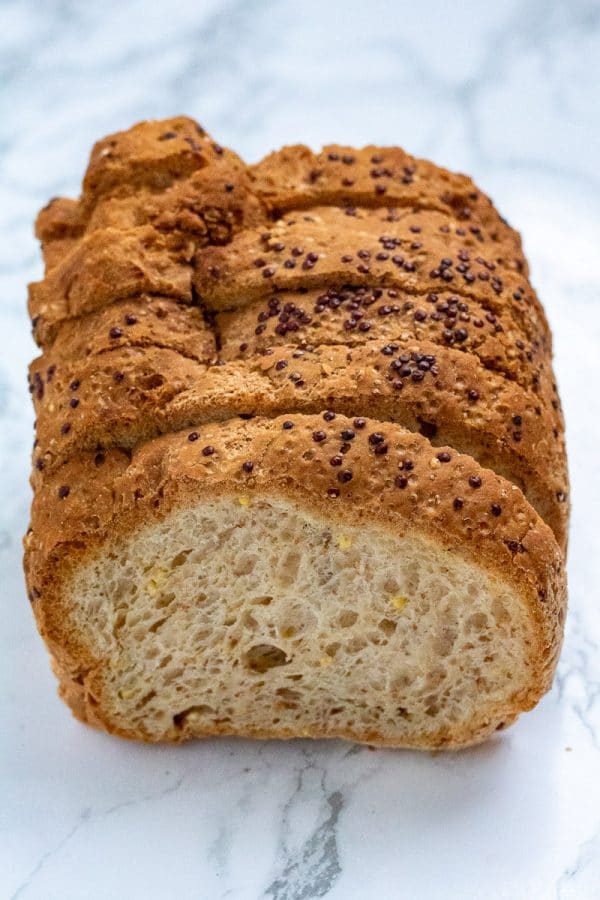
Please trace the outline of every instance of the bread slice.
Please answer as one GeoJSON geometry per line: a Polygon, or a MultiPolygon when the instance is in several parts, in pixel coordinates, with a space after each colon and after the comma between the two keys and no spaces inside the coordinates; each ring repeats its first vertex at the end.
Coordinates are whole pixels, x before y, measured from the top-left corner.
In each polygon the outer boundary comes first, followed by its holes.
{"type": "Polygon", "coordinates": [[[62,323],[51,349],[46,358],[54,361],[73,360],[80,364],[111,351],[128,347],[152,347],[175,350],[182,356],[204,363],[215,360],[216,354],[216,343],[214,331],[199,308],[180,304],[172,298],[158,294],[143,294],[118,301],[85,316],[66,320],[62,323]]]}
{"type": "Polygon", "coordinates": [[[325,414],[207,425],[193,441],[187,431],[149,442],[129,458],[114,450],[102,461],[83,455],[49,478],[37,493],[27,551],[30,591],[38,622],[54,656],[63,691],[81,718],[124,736],[156,742],[225,733],[262,737],[343,737],[378,745],[457,748],[482,739],[533,705],[547,688],[558,650],[564,603],[563,560],[552,535],[515,486],[449,448],[435,451],[425,439],[388,423],[325,414]]]}
{"type": "Polygon", "coordinates": [[[156,741],[210,735],[345,737],[382,746],[460,747],[483,739],[534,705],[551,683],[562,636],[566,591],[564,566],[569,506],[563,419],[552,371],[550,330],[529,278],[519,236],[471,181],[393,148],[285,148],[250,168],[189,118],[139,124],[95,144],[79,201],[57,198],[40,213],[35,227],[47,262],[44,281],[30,286],[30,314],[42,355],[30,366],[30,387],[36,411],[32,522],[25,541],[28,592],[66,701],[80,719],[127,737],[156,741]]]}

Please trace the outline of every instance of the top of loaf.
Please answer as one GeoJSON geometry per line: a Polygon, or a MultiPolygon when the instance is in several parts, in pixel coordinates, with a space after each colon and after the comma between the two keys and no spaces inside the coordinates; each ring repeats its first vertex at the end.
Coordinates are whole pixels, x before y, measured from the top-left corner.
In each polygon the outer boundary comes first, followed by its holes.
{"type": "Polygon", "coordinates": [[[435,442],[437,434],[454,437],[464,449],[512,481],[547,520],[564,546],[568,508],[568,491],[561,411],[551,366],[551,336],[542,307],[530,283],[519,236],[472,181],[393,147],[351,148],[332,144],[315,153],[305,146],[284,147],[251,167],[184,116],[143,123],[100,140],[93,148],[79,201],[57,198],[40,212],[36,227],[47,265],[44,281],[31,285],[29,305],[35,336],[45,353],[32,366],[31,387],[38,411],[38,441],[34,456],[40,479],[97,443],[101,448],[136,447],[157,434],[199,421],[236,416],[248,400],[253,416],[316,410],[340,403],[342,412],[372,408],[435,442]],[[388,364],[385,340],[393,349],[391,363],[401,368],[403,351],[411,358],[410,391],[388,364]],[[431,407],[446,410],[438,423],[432,423],[431,407]],[[418,381],[420,360],[429,366],[428,377],[418,381]],[[344,363],[343,347],[357,349],[344,363]],[[444,402],[432,404],[432,391],[438,391],[444,402]]]}

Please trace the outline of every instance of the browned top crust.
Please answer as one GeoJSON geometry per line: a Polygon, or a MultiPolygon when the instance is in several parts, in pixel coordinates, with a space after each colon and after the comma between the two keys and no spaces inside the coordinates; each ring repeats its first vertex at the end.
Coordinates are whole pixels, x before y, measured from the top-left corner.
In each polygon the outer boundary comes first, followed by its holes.
{"type": "Polygon", "coordinates": [[[325,408],[352,415],[370,413],[424,434],[435,444],[448,443],[516,483],[564,541],[567,494],[563,436],[558,412],[543,407],[537,397],[480,366],[476,357],[423,341],[372,341],[350,349],[342,345],[320,346],[307,353],[292,346],[281,346],[269,354],[209,368],[181,357],[173,343],[161,338],[155,346],[125,343],[127,328],[116,326],[123,334],[113,338],[106,330],[106,344],[115,348],[84,360],[72,353],[45,355],[31,365],[30,382],[38,418],[36,464],[41,471],[57,466],[77,452],[100,446],[133,446],[162,432],[242,415],[274,416],[289,411],[316,412],[325,408]],[[548,464],[540,469],[538,459],[545,458],[548,464]]]}
{"type": "Polygon", "coordinates": [[[274,212],[280,214],[289,210],[328,205],[356,207],[391,207],[436,211],[452,216],[473,234],[477,235],[481,226],[487,231],[491,240],[507,243],[511,247],[520,272],[527,275],[527,265],[522,252],[520,237],[498,213],[489,199],[464,175],[450,172],[425,160],[414,158],[400,148],[370,146],[360,149],[335,145],[325,146],[321,152],[314,153],[304,145],[287,146],[272,153],[250,168],[255,190],[274,212]]]}
{"type": "Polygon", "coordinates": [[[551,366],[551,338],[544,312],[529,282],[519,237],[471,181],[393,148],[328,146],[318,155],[301,146],[285,148],[251,167],[220,146],[192,119],[179,117],[162,122],[145,122],[95,144],[79,201],[56,198],[39,214],[37,228],[47,262],[46,279],[30,286],[29,306],[36,338],[46,351],[31,367],[31,388],[37,410],[36,485],[79,454],[112,447],[132,448],[169,430],[247,415],[272,417],[287,412],[315,413],[326,408],[353,416],[369,413],[422,433],[433,444],[448,443],[513,481],[552,527],[562,546],[566,540],[568,494],[562,418],[551,366]]]}
{"type": "Polygon", "coordinates": [[[207,166],[222,162],[242,168],[244,164],[235,153],[218,145],[204,129],[191,118],[181,116],[162,121],[143,121],[126,130],[112,134],[97,142],[93,147],[83,184],[84,194],[83,199],[85,208],[93,205],[101,195],[128,195],[136,192],[141,188],[157,191],[163,190],[176,180],[190,176],[194,172],[207,166]]]}
{"type": "Polygon", "coordinates": [[[205,364],[213,363],[216,358],[216,344],[214,331],[199,308],[182,305],[170,297],[143,294],[115,302],[83,317],[66,320],[60,329],[51,350],[46,359],[51,365],[63,360],[69,360],[79,367],[90,359],[114,350],[126,347],[174,349],[180,355],[205,364]]]}
{"type": "Polygon", "coordinates": [[[85,224],[82,207],[79,201],[61,197],[55,197],[38,214],[35,225],[36,238],[40,239],[46,274],[75,248],[85,229],[85,224]]]}
{"type": "Polygon", "coordinates": [[[35,235],[42,243],[69,238],[79,238],[86,224],[83,218],[81,204],[77,200],[61,197],[54,197],[39,211],[35,224],[35,235]]]}
{"type": "Polygon", "coordinates": [[[241,227],[254,227],[264,220],[264,208],[251,190],[250,181],[246,172],[224,164],[209,166],[194,173],[187,179],[180,181],[158,194],[144,189],[128,197],[109,197],[96,204],[87,224],[87,231],[108,227],[126,229],[150,223],[160,231],[171,236],[175,235],[182,241],[192,241],[195,247],[226,244],[241,227]]]}
{"type": "Polygon", "coordinates": [[[61,323],[102,308],[118,300],[146,293],[172,297],[184,303],[192,303],[191,270],[180,249],[171,245],[169,239],[149,225],[125,231],[109,228],[92,232],[82,238],[65,258],[40,282],[29,285],[29,310],[36,338],[40,344],[47,345],[55,339],[61,323]]]}
{"type": "Polygon", "coordinates": [[[81,202],[57,198],[41,211],[36,221],[36,234],[42,242],[47,274],[73,250],[84,234],[107,228],[114,228],[126,231],[144,225],[151,225],[168,237],[171,245],[180,247],[191,258],[192,250],[208,244],[226,244],[241,227],[254,227],[264,220],[264,208],[251,190],[249,178],[243,171],[224,164],[209,167],[194,172],[188,179],[176,182],[159,193],[143,188],[131,195],[101,197],[91,210],[86,211],[81,202]]]}
{"type": "Polygon", "coordinates": [[[219,313],[216,320],[223,360],[248,358],[275,346],[294,344],[304,349],[325,344],[343,344],[351,347],[377,339],[398,340],[421,339],[476,355],[485,367],[502,374],[526,388],[558,402],[545,340],[536,339],[531,341],[509,311],[499,303],[497,313],[477,300],[461,298],[450,290],[443,289],[423,295],[408,294],[400,289],[348,287],[295,291],[283,291],[234,311],[219,313]]]}
{"type": "Polygon", "coordinates": [[[446,286],[461,297],[477,299],[497,307],[499,303],[512,312],[529,337],[544,335],[549,342],[549,330],[542,307],[526,279],[517,271],[503,244],[491,242],[483,231],[478,239],[441,213],[320,207],[306,212],[288,213],[270,226],[241,232],[226,248],[208,247],[196,253],[194,283],[202,301],[215,310],[234,309],[282,290],[354,286],[398,288],[409,294],[426,294],[446,286]]]}

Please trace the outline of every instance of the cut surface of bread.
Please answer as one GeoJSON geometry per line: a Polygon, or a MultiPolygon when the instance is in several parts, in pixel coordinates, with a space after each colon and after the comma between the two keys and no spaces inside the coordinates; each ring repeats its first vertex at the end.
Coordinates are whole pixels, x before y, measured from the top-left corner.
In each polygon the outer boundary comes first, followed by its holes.
{"type": "Polygon", "coordinates": [[[96,688],[108,726],[128,735],[158,740],[215,734],[336,736],[383,744],[437,747],[477,739],[512,720],[518,708],[536,699],[535,671],[529,656],[536,639],[535,622],[515,589],[472,562],[448,554],[444,547],[415,534],[394,534],[374,526],[346,525],[266,494],[254,502],[244,495],[202,500],[119,542],[79,569],[65,589],[74,628],[90,635],[90,651],[105,663],[90,681],[91,696],[96,688]]]}
{"type": "Polygon", "coordinates": [[[551,684],[562,637],[566,598],[564,559],[569,506],[563,418],[552,371],[550,330],[529,278],[519,236],[471,181],[393,148],[288,147],[249,167],[190,118],[136,124],[95,144],[79,201],[56,198],[39,214],[36,229],[46,260],[46,278],[30,287],[29,310],[42,355],[30,366],[30,387],[36,411],[31,526],[25,538],[25,568],[30,600],[64,697],[79,719],[122,736],[153,742],[232,733],[254,737],[341,737],[384,747],[457,748],[483,740],[534,706],[551,684]]]}

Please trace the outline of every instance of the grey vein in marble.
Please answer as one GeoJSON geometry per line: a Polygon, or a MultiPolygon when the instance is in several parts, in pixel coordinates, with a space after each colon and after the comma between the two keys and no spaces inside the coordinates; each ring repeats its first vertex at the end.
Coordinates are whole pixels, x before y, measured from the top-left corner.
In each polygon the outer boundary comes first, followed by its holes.
{"type": "Polygon", "coordinates": [[[337,834],[336,830],[339,817],[343,807],[344,799],[342,792],[338,790],[328,793],[325,786],[326,774],[324,770],[318,770],[310,754],[305,751],[306,763],[299,771],[294,791],[282,808],[278,854],[280,858],[280,868],[265,892],[265,897],[270,897],[274,900],[304,900],[311,897],[323,897],[328,893],[341,871],[338,855],[337,834]],[[298,847],[292,849],[289,845],[290,835],[293,831],[291,816],[295,808],[307,791],[307,781],[310,775],[317,775],[320,800],[316,821],[298,847]]]}

